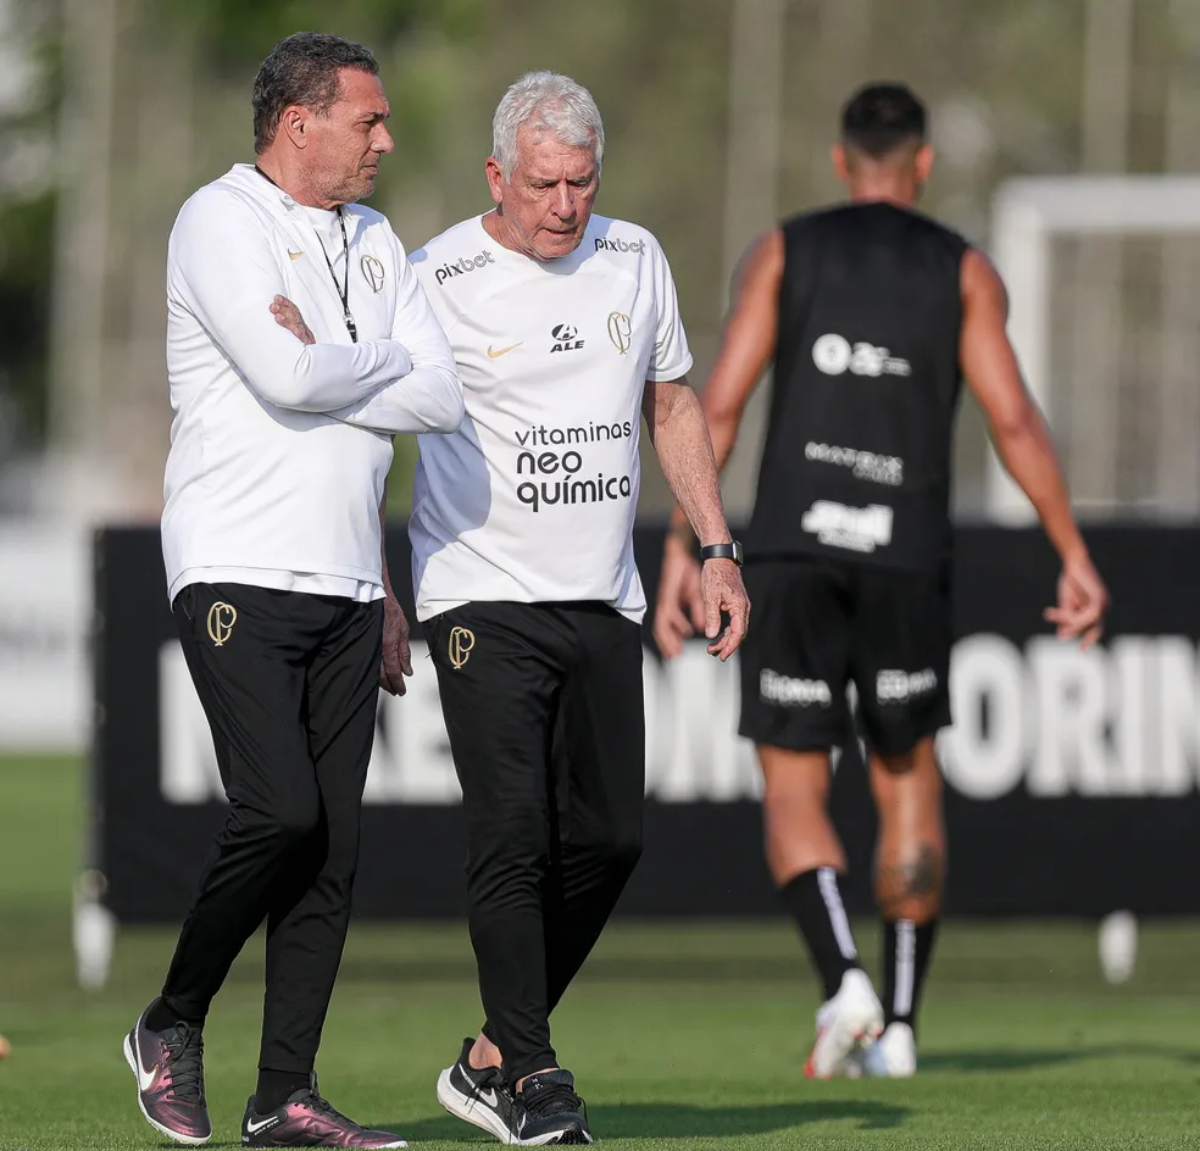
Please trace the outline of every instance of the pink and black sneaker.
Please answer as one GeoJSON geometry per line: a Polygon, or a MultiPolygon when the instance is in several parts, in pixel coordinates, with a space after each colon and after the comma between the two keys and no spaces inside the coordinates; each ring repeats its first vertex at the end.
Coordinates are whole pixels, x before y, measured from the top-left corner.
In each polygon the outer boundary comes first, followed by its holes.
{"type": "Polygon", "coordinates": [[[406,1148],[408,1144],[397,1135],[379,1130],[366,1129],[340,1113],[318,1094],[316,1076],[314,1072],[310,1087],[294,1092],[280,1108],[265,1114],[257,1113],[251,1095],[242,1123],[242,1145],[250,1147],[320,1147],[373,1149],[406,1148]]]}
{"type": "Polygon", "coordinates": [[[158,1132],[179,1143],[194,1146],[206,1144],[211,1135],[211,1126],[206,1107],[203,1073],[203,1043],[201,1029],[180,1022],[165,1032],[150,1031],[144,1024],[149,1007],[125,1038],[123,1045],[125,1057],[137,1080],[139,1108],[146,1119],[158,1132]]]}

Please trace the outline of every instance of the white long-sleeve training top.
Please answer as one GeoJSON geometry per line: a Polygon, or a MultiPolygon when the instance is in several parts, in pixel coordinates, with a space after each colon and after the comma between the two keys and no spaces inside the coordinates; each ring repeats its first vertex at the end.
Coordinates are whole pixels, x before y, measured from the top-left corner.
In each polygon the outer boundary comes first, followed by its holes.
{"type": "Polygon", "coordinates": [[[170,598],[192,582],[225,582],[370,599],[382,597],[380,504],[392,456],[393,433],[453,433],[463,419],[463,395],[451,349],[397,237],[382,214],[357,204],[344,206],[345,246],[337,212],[301,206],[247,164],[198,190],[183,206],[170,236],[167,273],[167,362],[173,418],[165,478],[162,542],[170,598]],[[318,342],[307,346],[277,323],[269,308],[278,293],[294,301],[318,342]],[[343,285],[359,340],[354,343],[346,326],[341,295],[343,285]]]}

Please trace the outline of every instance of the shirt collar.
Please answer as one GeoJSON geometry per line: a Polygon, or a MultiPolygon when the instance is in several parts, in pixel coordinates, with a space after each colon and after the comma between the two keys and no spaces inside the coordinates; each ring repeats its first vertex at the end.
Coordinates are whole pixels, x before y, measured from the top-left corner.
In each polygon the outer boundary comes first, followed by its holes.
{"type": "MultiPolygon", "coordinates": [[[[303,217],[302,208],[289,193],[280,188],[253,164],[238,164],[233,167],[252,186],[261,194],[279,203],[289,216],[303,217]]],[[[342,212],[348,240],[353,243],[363,217],[355,204],[342,205],[342,212]]]]}

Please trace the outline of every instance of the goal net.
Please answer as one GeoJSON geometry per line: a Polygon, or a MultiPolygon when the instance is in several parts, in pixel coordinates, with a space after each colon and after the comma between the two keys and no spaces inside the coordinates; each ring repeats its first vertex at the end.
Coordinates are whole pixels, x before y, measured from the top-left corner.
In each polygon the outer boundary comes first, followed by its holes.
{"type": "MultiPolygon", "coordinates": [[[[1009,331],[1029,386],[1049,420],[1077,508],[1086,517],[1196,519],[1200,511],[1200,177],[1180,176],[1018,178],[1001,186],[994,204],[991,251],[1011,295],[1009,331]]],[[[1033,509],[991,456],[986,500],[991,517],[1014,524],[1030,521],[1033,509]]]]}

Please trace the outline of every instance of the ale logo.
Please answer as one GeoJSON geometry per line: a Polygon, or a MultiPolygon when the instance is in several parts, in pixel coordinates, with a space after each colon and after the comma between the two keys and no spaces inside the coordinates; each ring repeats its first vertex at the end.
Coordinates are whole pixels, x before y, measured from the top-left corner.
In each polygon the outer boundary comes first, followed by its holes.
{"type": "Polygon", "coordinates": [[[551,353],[563,352],[582,349],[585,343],[583,339],[578,339],[578,329],[573,325],[564,323],[555,326],[552,330],[552,342],[551,353]]]}

